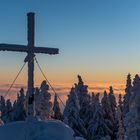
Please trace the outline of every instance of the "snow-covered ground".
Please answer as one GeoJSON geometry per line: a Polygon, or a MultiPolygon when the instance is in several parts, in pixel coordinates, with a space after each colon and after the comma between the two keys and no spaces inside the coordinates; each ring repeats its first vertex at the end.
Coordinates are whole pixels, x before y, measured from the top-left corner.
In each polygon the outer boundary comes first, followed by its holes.
{"type": "MultiPolygon", "coordinates": [[[[11,123],[1,126],[0,127],[0,140],[75,140],[75,138],[73,136],[73,130],[66,125],[60,121],[56,121],[52,120],[46,121],[48,122],[38,121],[35,120],[33,121],[17,122],[11,123]]],[[[80,140],[80,138],[77,139],[80,140]]]]}

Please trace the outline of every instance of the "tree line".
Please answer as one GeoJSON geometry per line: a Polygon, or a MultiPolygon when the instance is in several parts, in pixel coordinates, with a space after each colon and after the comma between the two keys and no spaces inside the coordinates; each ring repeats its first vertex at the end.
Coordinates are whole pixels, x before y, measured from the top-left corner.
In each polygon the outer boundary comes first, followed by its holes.
{"type": "MultiPolygon", "coordinates": [[[[35,107],[36,117],[41,120],[46,121],[49,119],[54,119],[62,121],[73,129],[75,133],[75,136],[79,136],[89,140],[139,140],[140,138],[139,131],[140,133],[140,79],[139,75],[135,75],[135,76],[132,82],[131,78],[132,75],[128,74],[126,82],[126,86],[124,95],[119,94],[119,99],[117,104],[113,88],[111,85],[109,88],[109,92],[104,91],[102,99],[100,96],[100,93],[94,93],[90,94],[88,90],[88,86],[84,84],[84,83],[80,75],[78,75],[78,81],[71,89],[66,102],[66,105],[62,113],[59,104],[57,95],[55,95],[53,103],[51,100],[51,95],[49,91],[49,87],[46,81],[43,81],[40,86],[40,88],[35,88],[35,107]]],[[[26,111],[27,105],[26,96],[22,87],[20,91],[17,95],[17,98],[13,104],[12,104],[10,100],[5,100],[3,96],[1,96],[0,101],[1,120],[5,123],[16,121],[22,121],[26,119],[26,111]]]]}

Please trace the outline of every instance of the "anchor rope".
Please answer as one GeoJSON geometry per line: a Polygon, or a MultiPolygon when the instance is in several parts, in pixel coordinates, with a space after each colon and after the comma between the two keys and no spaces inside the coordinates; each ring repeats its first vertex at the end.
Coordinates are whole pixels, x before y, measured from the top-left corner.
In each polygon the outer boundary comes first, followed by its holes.
{"type": "Polygon", "coordinates": [[[55,90],[45,75],[36,57],[35,56],[35,61],[37,64],[37,65],[43,76],[48,83],[52,90],[56,95],[64,107],[65,107],[65,105],[61,98],[59,96],[56,92],[55,90]]]}
{"type": "MultiPolygon", "coordinates": [[[[59,96],[56,92],[55,90],[45,75],[36,57],[35,56],[35,61],[37,64],[37,65],[43,76],[48,83],[52,90],[56,95],[64,107],[65,107],[65,105],[61,98],[59,96]]],[[[4,98],[6,98],[13,86],[21,73],[25,66],[26,62],[24,62],[23,66],[21,68],[14,79],[10,86],[6,92],[4,96],[4,98]]]]}
{"type": "Polygon", "coordinates": [[[21,68],[14,79],[10,86],[6,92],[4,96],[4,98],[6,98],[13,86],[19,76],[23,69],[26,63],[25,61],[23,65],[21,68]]]}

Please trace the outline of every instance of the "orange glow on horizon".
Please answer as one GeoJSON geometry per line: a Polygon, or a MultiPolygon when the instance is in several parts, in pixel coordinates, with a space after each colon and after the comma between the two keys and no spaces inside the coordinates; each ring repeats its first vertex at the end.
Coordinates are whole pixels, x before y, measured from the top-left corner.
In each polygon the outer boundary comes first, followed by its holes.
{"type": "MultiPolygon", "coordinates": [[[[52,83],[52,85],[55,89],[57,93],[62,99],[65,102],[72,86],[74,86],[74,82],[73,84],[69,83],[52,83]]],[[[110,83],[105,83],[96,82],[92,83],[85,83],[85,85],[88,85],[88,90],[91,95],[92,92],[96,93],[98,92],[102,94],[104,91],[105,89],[108,93],[109,91],[109,87],[111,86],[110,83]]],[[[16,98],[17,94],[22,86],[23,88],[24,86],[25,92],[26,94],[26,85],[16,84],[11,90],[9,95],[8,93],[7,100],[9,97],[12,101],[13,100],[16,98]]],[[[117,94],[124,94],[124,91],[125,85],[121,83],[116,83],[112,84],[112,85],[114,89],[114,93],[117,94]]],[[[9,84],[0,84],[1,85],[0,87],[0,91],[2,94],[0,95],[5,95],[6,92],[10,86],[9,84]]],[[[34,86],[39,87],[40,87],[40,83],[34,86]]],[[[51,90],[50,92],[52,93],[52,98],[54,95],[54,94],[51,90]]]]}
{"type": "MultiPolygon", "coordinates": [[[[85,72],[81,72],[80,74],[82,77],[85,85],[88,85],[88,89],[89,93],[95,92],[96,93],[98,92],[103,93],[105,89],[108,93],[110,85],[111,86],[113,86],[115,95],[116,94],[124,94],[125,92],[124,90],[125,88],[126,74],[120,74],[120,75],[116,73],[104,74],[100,74],[100,72],[93,74],[85,72]],[[122,77],[122,75],[125,76],[121,79],[120,77],[122,77]]],[[[57,92],[64,102],[65,102],[70,91],[71,87],[73,87],[75,82],[76,83],[78,82],[77,77],[77,72],[73,72],[69,73],[67,72],[63,73],[56,70],[57,71],[53,73],[49,72],[46,74],[48,79],[57,92]]],[[[24,87],[26,92],[27,82],[27,67],[21,74],[17,80],[14,86],[11,90],[11,94],[10,94],[6,97],[12,99],[13,101],[16,97],[21,87],[24,87]]],[[[1,95],[4,95],[15,77],[17,73],[15,71],[14,73],[12,72],[8,74],[7,75],[5,71],[0,72],[1,77],[0,84],[0,91],[1,95]]],[[[40,72],[36,69],[35,72],[35,87],[40,87],[41,82],[45,79],[44,78],[40,72]]],[[[53,98],[53,93],[52,96],[53,98]]]]}

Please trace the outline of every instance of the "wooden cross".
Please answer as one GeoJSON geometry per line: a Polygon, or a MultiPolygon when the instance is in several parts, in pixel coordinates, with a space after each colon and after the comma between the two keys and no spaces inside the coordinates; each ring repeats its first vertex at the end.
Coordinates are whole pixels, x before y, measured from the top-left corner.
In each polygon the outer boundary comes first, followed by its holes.
{"type": "Polygon", "coordinates": [[[42,53],[47,54],[54,55],[59,53],[59,49],[55,48],[36,47],[35,46],[35,36],[35,13],[30,12],[30,13],[27,14],[28,22],[28,36],[27,41],[28,39],[28,44],[26,45],[9,44],[0,44],[0,51],[9,51],[22,52],[26,52],[27,54],[27,56],[24,61],[28,62],[28,89],[27,93],[28,101],[28,114],[29,116],[33,116],[34,114],[33,108],[34,94],[34,59],[35,53],[42,53]]]}

